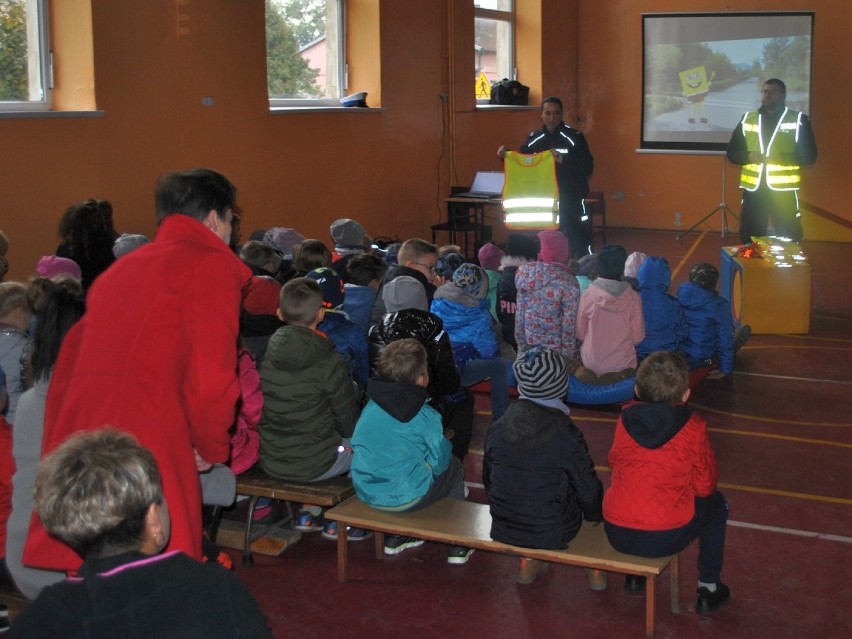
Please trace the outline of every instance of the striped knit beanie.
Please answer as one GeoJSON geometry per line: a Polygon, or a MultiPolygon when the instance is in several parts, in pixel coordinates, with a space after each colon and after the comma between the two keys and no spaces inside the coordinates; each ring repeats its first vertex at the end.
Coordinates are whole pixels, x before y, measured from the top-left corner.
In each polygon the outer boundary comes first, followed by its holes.
{"type": "Polygon", "coordinates": [[[567,394],[569,378],[567,366],[564,356],[557,350],[541,346],[536,346],[518,357],[513,366],[519,394],[522,398],[537,399],[567,399],[567,394]]]}

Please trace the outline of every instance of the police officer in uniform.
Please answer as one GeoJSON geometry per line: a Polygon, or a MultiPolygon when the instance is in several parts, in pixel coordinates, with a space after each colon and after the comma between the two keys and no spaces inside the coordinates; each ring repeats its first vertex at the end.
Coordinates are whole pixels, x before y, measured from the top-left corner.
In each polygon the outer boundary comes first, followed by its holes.
{"type": "MultiPolygon", "coordinates": [[[[541,106],[541,118],[543,125],[540,129],[532,131],[519,151],[526,154],[539,153],[551,149],[557,162],[557,180],[559,188],[559,209],[560,229],[569,239],[572,257],[578,258],[591,252],[592,232],[592,223],[590,215],[586,212],[583,201],[589,191],[588,180],[593,170],[593,159],[584,135],[563,122],[563,105],[559,98],[550,96],[544,99],[541,106]]],[[[504,158],[507,147],[501,146],[496,153],[500,159],[504,158]]]]}
{"type": "Polygon", "coordinates": [[[759,110],[746,113],[732,134],[726,157],[733,163],[742,166],[740,186],[743,190],[740,230],[742,243],[751,243],[751,236],[762,236],[767,234],[769,218],[771,217],[775,234],[798,242],[803,236],[797,192],[801,183],[800,168],[814,164],[817,158],[817,147],[808,117],[804,114],[786,107],[786,86],[781,80],[773,78],[766,81],[761,92],[761,106],[759,110]]]}

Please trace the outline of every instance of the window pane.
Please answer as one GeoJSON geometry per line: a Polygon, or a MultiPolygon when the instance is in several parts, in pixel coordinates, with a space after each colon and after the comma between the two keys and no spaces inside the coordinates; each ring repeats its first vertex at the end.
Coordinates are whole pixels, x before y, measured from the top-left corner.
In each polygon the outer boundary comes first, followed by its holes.
{"type": "Polygon", "coordinates": [[[475,18],[475,77],[478,77],[480,72],[484,72],[486,76],[493,83],[505,78],[513,79],[512,44],[512,32],[511,23],[504,21],[481,18],[475,18]]]}
{"type": "Polygon", "coordinates": [[[341,97],[341,63],[339,59],[342,46],[340,35],[342,22],[339,8],[340,0],[266,0],[266,33],[268,90],[270,99],[337,99],[341,97]]]}
{"type": "Polygon", "coordinates": [[[0,5],[0,101],[9,101],[45,103],[45,93],[41,54],[41,27],[39,17],[39,2],[35,0],[1,0],[0,5]]]}
{"type": "Polygon", "coordinates": [[[494,10],[513,11],[512,0],[474,0],[474,7],[494,10]]]}

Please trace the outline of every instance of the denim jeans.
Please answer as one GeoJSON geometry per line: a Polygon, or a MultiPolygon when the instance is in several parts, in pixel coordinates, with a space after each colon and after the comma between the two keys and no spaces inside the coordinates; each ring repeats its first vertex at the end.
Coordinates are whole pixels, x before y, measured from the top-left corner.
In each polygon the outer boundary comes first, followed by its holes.
{"type": "Polygon", "coordinates": [[[508,382],[508,369],[511,363],[501,358],[492,359],[474,359],[467,362],[461,377],[461,383],[462,387],[468,387],[490,378],[491,388],[492,414],[492,421],[499,419],[506,411],[509,405],[508,382]]]}

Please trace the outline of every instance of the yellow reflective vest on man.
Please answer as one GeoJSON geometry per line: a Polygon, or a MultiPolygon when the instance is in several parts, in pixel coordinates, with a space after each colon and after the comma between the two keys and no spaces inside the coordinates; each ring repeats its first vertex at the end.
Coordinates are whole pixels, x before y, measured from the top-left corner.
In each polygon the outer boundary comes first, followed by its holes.
{"type": "MultiPolygon", "coordinates": [[[[795,152],[801,126],[801,112],[785,109],[769,140],[764,140],[761,128],[761,115],[757,111],[745,113],[742,122],[742,129],[748,151],[758,153],[766,158],[786,156],[792,158],[795,152]]],[[[798,164],[770,160],[760,164],[745,164],[742,168],[739,187],[751,191],[757,190],[763,179],[770,189],[779,191],[799,189],[801,178],[798,164]]]]}

